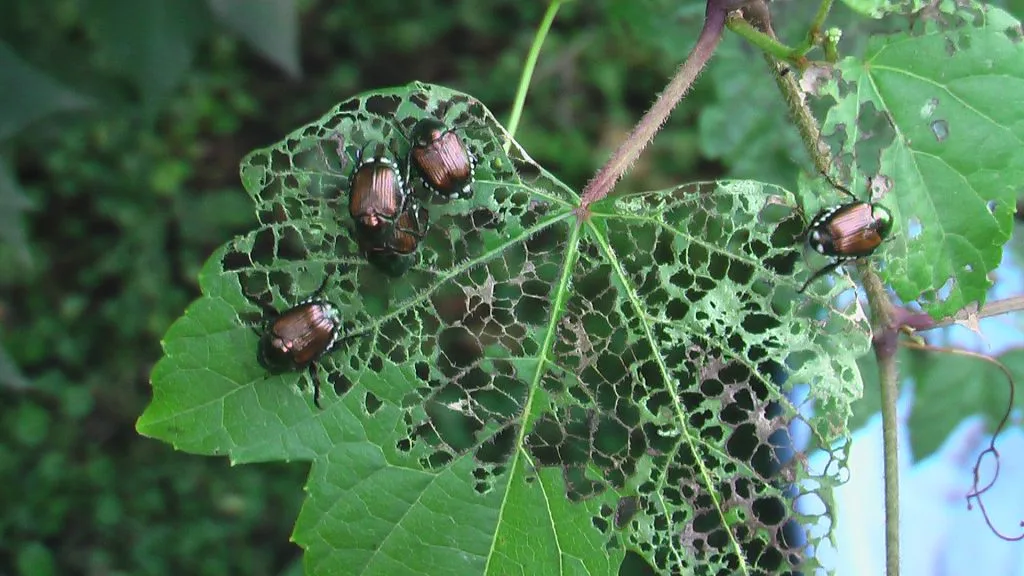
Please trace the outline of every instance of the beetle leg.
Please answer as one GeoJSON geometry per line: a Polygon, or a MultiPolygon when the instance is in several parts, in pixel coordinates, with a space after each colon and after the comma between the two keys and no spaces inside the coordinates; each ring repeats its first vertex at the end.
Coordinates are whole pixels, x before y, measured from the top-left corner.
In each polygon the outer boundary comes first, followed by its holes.
{"type": "MultiPolygon", "coordinates": [[[[331,277],[331,273],[327,273],[324,279],[317,289],[308,296],[306,298],[302,299],[300,303],[303,304],[309,303],[319,299],[323,293],[331,277]]],[[[278,313],[272,309],[274,316],[278,313]]]]}
{"type": "Polygon", "coordinates": [[[406,192],[407,197],[412,196],[414,192],[414,185],[413,183],[414,179],[412,169],[412,149],[411,147],[406,157],[406,163],[405,174],[408,178],[408,189],[404,192],[406,192]]]}
{"type": "Polygon", "coordinates": [[[400,232],[411,234],[421,241],[425,237],[429,227],[429,211],[415,199],[411,196],[408,196],[405,203],[402,208],[402,212],[411,212],[414,224],[412,229],[397,226],[397,219],[396,222],[396,229],[400,232]]]}
{"type": "Polygon", "coordinates": [[[844,260],[837,260],[820,269],[816,272],[806,281],[798,291],[798,293],[803,293],[811,283],[818,279],[835,270],[844,263],[844,260]]]}
{"type": "Polygon", "coordinates": [[[320,403],[320,384],[319,373],[316,362],[310,365],[310,375],[311,373],[314,392],[314,404],[317,408],[322,410],[322,407],[320,403]]]}
{"type": "Polygon", "coordinates": [[[402,122],[395,117],[391,117],[389,120],[392,125],[398,132],[407,142],[412,143],[411,138],[409,134],[406,130],[402,122]]]}
{"type": "Polygon", "coordinates": [[[845,194],[855,201],[859,201],[859,198],[854,194],[845,186],[836,181],[833,177],[823,170],[821,172],[822,176],[824,176],[831,186],[845,194]]]}
{"type": "Polygon", "coordinates": [[[263,337],[263,331],[265,322],[250,322],[245,324],[254,331],[258,336],[263,337]]]}

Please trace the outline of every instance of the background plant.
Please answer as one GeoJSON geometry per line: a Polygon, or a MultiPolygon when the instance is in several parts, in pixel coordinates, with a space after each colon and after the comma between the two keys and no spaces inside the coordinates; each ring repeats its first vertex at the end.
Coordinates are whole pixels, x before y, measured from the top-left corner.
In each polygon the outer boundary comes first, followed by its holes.
{"type": "MultiPolygon", "coordinates": [[[[130,572],[276,572],[297,556],[285,538],[298,505],[299,466],[227,468],[217,461],[180,457],[135,437],[130,425],[143,405],[149,368],[158,355],[157,339],[198,291],[194,280],[205,257],[226,239],[253,226],[252,211],[235,177],[238,158],[319,116],[344,96],[417,78],[455,86],[501,112],[511,101],[513,80],[544,7],[466,2],[345,8],[316,3],[286,7],[282,12],[232,11],[230,2],[105,2],[16,3],[0,32],[6,44],[3,84],[20,87],[1,124],[8,175],[0,183],[5,210],[3,343],[11,362],[4,362],[5,413],[11,449],[3,458],[9,485],[24,487],[8,493],[1,560],[26,573],[119,570],[130,572]],[[260,553],[230,554],[234,547],[260,553]],[[168,538],[182,548],[167,550],[168,538]]],[[[618,142],[690,47],[704,10],[667,3],[605,2],[563,6],[532,82],[528,111],[516,138],[538,163],[576,190],[618,142]]],[[[652,189],[728,174],[795,187],[797,167],[808,165],[766,69],[751,67],[751,48],[728,33],[702,80],[620,187],[624,190],[652,189]],[[765,106],[736,105],[737,94],[760,95],[765,106]]],[[[837,7],[828,23],[844,27],[843,53],[857,54],[865,36],[895,21],[869,22],[837,7]]],[[[799,36],[810,16],[798,2],[773,5],[776,30],[782,38],[799,36]]]]}

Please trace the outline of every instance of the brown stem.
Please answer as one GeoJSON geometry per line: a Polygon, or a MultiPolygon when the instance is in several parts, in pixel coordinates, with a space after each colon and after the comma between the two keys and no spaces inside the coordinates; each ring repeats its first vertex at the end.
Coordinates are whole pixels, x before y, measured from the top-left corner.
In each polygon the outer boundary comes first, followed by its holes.
{"type": "Polygon", "coordinates": [[[674,108],[689,90],[699,73],[710,59],[721,38],[728,12],[750,2],[734,0],[708,0],[704,24],[694,47],[675,75],[627,138],[584,189],[578,213],[583,214],[588,210],[589,205],[603,198],[611,191],[615,184],[634,163],[640,154],[653,139],[674,108]]]}

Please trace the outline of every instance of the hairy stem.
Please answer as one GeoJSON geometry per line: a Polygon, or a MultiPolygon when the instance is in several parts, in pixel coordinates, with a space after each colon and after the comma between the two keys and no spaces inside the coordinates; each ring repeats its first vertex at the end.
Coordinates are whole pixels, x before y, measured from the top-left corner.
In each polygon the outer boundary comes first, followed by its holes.
{"type": "Polygon", "coordinates": [[[750,43],[760,49],[765,53],[770,55],[777,59],[789,61],[796,50],[784,44],[772,36],[764,33],[756,29],[753,25],[743,18],[738,16],[728,17],[727,24],[729,30],[742,37],[750,43]]]}
{"type": "MultiPolygon", "coordinates": [[[[805,97],[794,74],[785,72],[788,68],[770,52],[765,52],[764,56],[774,74],[775,80],[802,141],[810,156],[818,173],[827,173],[831,163],[831,152],[822,139],[817,120],[808,106],[805,97]]],[[[769,15],[766,11],[756,13],[759,17],[750,21],[758,33],[766,37],[774,39],[775,35],[769,19],[769,15]]],[[[739,18],[734,14],[730,19],[730,29],[732,29],[731,21],[739,18]]]]}
{"type": "Polygon", "coordinates": [[[700,72],[711,57],[724,29],[728,9],[737,3],[708,0],[705,20],[696,44],[665,89],[622,144],[584,189],[580,210],[585,211],[591,203],[598,201],[609,193],[615,184],[634,163],[665,122],[674,108],[687,92],[700,72]]]}
{"type": "Polygon", "coordinates": [[[552,0],[549,4],[547,9],[535,36],[526,59],[507,126],[509,136],[504,145],[504,152],[508,154],[521,117],[530,83],[535,70],[540,51],[563,0],[552,0]]]}
{"type": "Polygon", "coordinates": [[[882,356],[876,347],[876,357],[879,363],[882,419],[883,426],[885,510],[886,576],[898,576],[900,568],[899,557],[899,490],[898,435],[897,404],[899,393],[897,382],[898,378],[895,355],[882,356]]]}
{"type": "Polygon", "coordinates": [[[809,30],[808,38],[809,37],[820,32],[829,13],[833,4],[833,0],[822,0],[818,10],[809,30]]]}

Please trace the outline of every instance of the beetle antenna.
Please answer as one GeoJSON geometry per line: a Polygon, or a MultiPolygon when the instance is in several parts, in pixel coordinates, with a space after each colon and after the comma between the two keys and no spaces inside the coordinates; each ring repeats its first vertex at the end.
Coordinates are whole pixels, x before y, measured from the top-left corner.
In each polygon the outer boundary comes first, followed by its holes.
{"type": "Polygon", "coordinates": [[[322,410],[322,407],[320,403],[320,395],[321,397],[320,385],[319,372],[315,363],[310,365],[310,372],[311,372],[314,395],[313,399],[315,407],[322,410]]]}
{"type": "Polygon", "coordinates": [[[832,187],[842,192],[854,200],[859,200],[855,194],[850,191],[847,187],[841,184],[833,178],[833,177],[823,170],[822,169],[821,173],[826,179],[832,187]]]}
{"type": "Polygon", "coordinates": [[[801,295],[809,286],[811,284],[818,279],[835,270],[844,262],[842,261],[838,261],[829,264],[820,269],[811,276],[801,287],[798,291],[801,295]]]}

